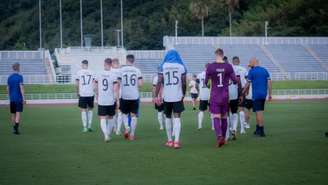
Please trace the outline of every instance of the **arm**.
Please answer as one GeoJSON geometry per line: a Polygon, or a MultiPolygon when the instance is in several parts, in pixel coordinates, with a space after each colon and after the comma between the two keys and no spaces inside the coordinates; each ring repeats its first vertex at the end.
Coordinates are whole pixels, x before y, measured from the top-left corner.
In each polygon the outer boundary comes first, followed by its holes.
{"type": "Polygon", "coordinates": [[[154,100],[152,101],[159,103],[161,102],[162,97],[161,97],[162,95],[161,90],[164,83],[164,79],[163,74],[159,73],[158,75],[158,79],[157,84],[155,88],[154,100]]]}
{"type": "Polygon", "coordinates": [[[75,87],[76,87],[77,96],[79,97],[79,81],[80,80],[76,79],[75,87]]]}
{"type": "Polygon", "coordinates": [[[196,82],[196,88],[199,93],[199,87],[200,81],[197,77],[196,82]]]}
{"type": "Polygon", "coordinates": [[[243,95],[246,96],[247,96],[249,91],[250,83],[251,82],[247,81],[243,90],[243,95]]]}
{"type": "Polygon", "coordinates": [[[93,84],[94,85],[94,89],[97,102],[98,102],[98,97],[99,93],[98,88],[98,82],[96,79],[93,84]]]}
{"type": "Polygon", "coordinates": [[[25,96],[25,92],[24,85],[22,84],[20,84],[20,90],[23,98],[23,102],[26,103],[25,96]]]}
{"type": "Polygon", "coordinates": [[[120,105],[119,103],[120,101],[119,100],[120,86],[118,81],[115,81],[114,84],[114,97],[116,101],[116,109],[118,109],[120,105]]]}
{"type": "Polygon", "coordinates": [[[269,98],[268,96],[270,102],[272,99],[272,81],[270,80],[268,80],[268,84],[269,94],[269,98]]]}
{"type": "Polygon", "coordinates": [[[183,96],[184,98],[186,94],[187,84],[187,79],[186,74],[182,74],[182,78],[181,76],[182,82],[182,90],[183,96]]]}
{"type": "Polygon", "coordinates": [[[138,87],[144,86],[143,85],[143,78],[141,77],[142,78],[138,78],[138,87]]]}

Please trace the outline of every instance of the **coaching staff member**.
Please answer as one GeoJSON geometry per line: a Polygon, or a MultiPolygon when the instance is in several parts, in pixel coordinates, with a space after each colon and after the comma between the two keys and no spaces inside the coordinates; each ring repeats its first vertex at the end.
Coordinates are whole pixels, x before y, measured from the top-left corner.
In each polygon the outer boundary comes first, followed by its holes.
{"type": "Polygon", "coordinates": [[[267,70],[259,65],[259,61],[255,58],[251,58],[249,65],[251,68],[248,74],[247,78],[247,82],[245,86],[244,92],[244,95],[247,95],[249,89],[250,83],[252,86],[252,94],[253,106],[253,110],[256,114],[256,129],[254,133],[256,136],[265,137],[264,126],[263,112],[264,112],[265,103],[267,96],[268,91],[269,93],[268,100],[270,101],[272,98],[272,84],[270,76],[267,70]]]}
{"type": "Polygon", "coordinates": [[[23,80],[23,76],[19,74],[20,68],[20,64],[18,63],[14,63],[16,64],[13,64],[12,68],[14,72],[8,77],[7,84],[7,90],[10,102],[11,122],[12,120],[13,128],[13,134],[17,134],[16,135],[20,134],[19,129],[19,125],[21,117],[21,112],[23,112],[23,104],[25,103],[24,92],[23,80]]]}

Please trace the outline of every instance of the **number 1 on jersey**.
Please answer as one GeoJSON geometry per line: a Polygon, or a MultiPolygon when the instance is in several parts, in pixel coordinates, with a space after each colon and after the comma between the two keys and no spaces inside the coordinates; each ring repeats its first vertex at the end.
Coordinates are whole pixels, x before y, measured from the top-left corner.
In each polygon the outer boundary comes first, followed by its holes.
{"type": "Polygon", "coordinates": [[[217,74],[218,80],[218,85],[216,86],[220,87],[223,87],[223,75],[222,77],[223,73],[219,73],[217,74]]]}

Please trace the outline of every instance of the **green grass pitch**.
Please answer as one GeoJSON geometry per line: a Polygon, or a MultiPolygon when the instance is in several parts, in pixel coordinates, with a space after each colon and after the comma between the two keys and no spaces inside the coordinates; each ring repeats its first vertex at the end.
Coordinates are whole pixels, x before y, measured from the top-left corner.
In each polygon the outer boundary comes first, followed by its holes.
{"type": "Polygon", "coordinates": [[[210,129],[208,117],[204,129],[200,131],[196,131],[196,113],[188,107],[182,118],[182,138],[183,148],[179,150],[170,149],[163,146],[166,139],[165,132],[159,131],[153,106],[147,105],[142,106],[137,132],[139,138],[134,142],[127,142],[121,137],[114,137],[111,143],[105,144],[101,135],[98,120],[94,119],[94,133],[81,133],[80,115],[77,106],[35,106],[27,107],[23,115],[23,122],[22,135],[18,136],[11,135],[11,128],[8,122],[9,116],[7,108],[0,107],[0,185],[101,185],[105,184],[144,185],[223,185],[227,184],[260,185],[320,185],[328,184],[328,138],[324,136],[324,132],[328,130],[328,102],[322,102],[274,102],[267,105],[267,111],[265,115],[267,138],[256,138],[251,134],[254,128],[254,116],[252,120],[252,127],[245,136],[240,136],[237,141],[231,142],[222,149],[215,148],[214,134],[210,129]]]}

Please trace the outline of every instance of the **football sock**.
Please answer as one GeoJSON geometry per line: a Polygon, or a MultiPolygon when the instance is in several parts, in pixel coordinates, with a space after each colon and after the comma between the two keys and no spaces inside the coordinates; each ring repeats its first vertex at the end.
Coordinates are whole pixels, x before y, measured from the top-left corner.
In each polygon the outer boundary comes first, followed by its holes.
{"type": "Polygon", "coordinates": [[[238,114],[237,113],[233,113],[231,116],[230,120],[231,122],[231,127],[233,131],[236,131],[237,130],[238,120],[238,114]]]}
{"type": "Polygon", "coordinates": [[[92,125],[93,111],[91,110],[89,110],[88,113],[87,117],[88,115],[88,127],[89,129],[93,126],[92,125]]]}
{"type": "Polygon", "coordinates": [[[219,118],[213,118],[214,126],[217,139],[218,140],[222,135],[221,122],[219,118]]]}
{"type": "Polygon", "coordinates": [[[127,114],[122,114],[124,126],[127,131],[129,131],[130,130],[129,125],[129,119],[127,114]]]}
{"type": "Polygon", "coordinates": [[[131,116],[131,134],[130,132],[131,136],[135,136],[135,132],[137,127],[137,117],[133,116],[132,118],[131,116]]]}
{"type": "Polygon", "coordinates": [[[113,117],[112,119],[108,119],[107,122],[107,131],[109,138],[111,135],[115,124],[115,120],[113,117]]]}
{"type": "Polygon", "coordinates": [[[87,112],[86,111],[82,111],[81,114],[82,121],[83,125],[83,128],[87,128],[87,123],[88,125],[87,120],[87,112]]]}
{"type": "Polygon", "coordinates": [[[222,135],[225,136],[227,131],[227,118],[221,118],[221,123],[222,135]]]}
{"type": "Polygon", "coordinates": [[[240,127],[240,131],[243,132],[245,131],[245,127],[244,129],[245,123],[245,115],[244,111],[240,111],[239,113],[240,127]]]}
{"type": "Polygon", "coordinates": [[[17,131],[18,133],[19,124],[20,123],[16,122],[13,127],[16,133],[17,131]]]}
{"type": "Polygon", "coordinates": [[[204,118],[204,112],[202,111],[201,110],[198,114],[198,129],[202,128],[203,116],[204,118]]]}
{"type": "Polygon", "coordinates": [[[123,113],[119,112],[117,114],[117,120],[116,118],[117,124],[117,128],[116,132],[119,133],[120,133],[122,125],[122,114],[123,113]]]}
{"type": "Polygon", "coordinates": [[[161,129],[162,127],[163,129],[163,120],[164,122],[163,112],[158,112],[157,115],[158,121],[161,129]]]}
{"type": "Polygon", "coordinates": [[[166,130],[168,141],[172,141],[172,118],[167,118],[166,116],[165,122],[166,130]]]}
{"type": "Polygon", "coordinates": [[[107,123],[106,119],[103,118],[101,119],[100,120],[101,131],[102,130],[104,136],[107,137],[108,136],[108,132],[107,123]]]}
{"type": "Polygon", "coordinates": [[[179,140],[181,129],[181,119],[179,118],[173,118],[173,125],[174,129],[172,130],[174,130],[175,142],[179,142],[181,140],[179,140]]]}
{"type": "Polygon", "coordinates": [[[225,135],[226,140],[228,140],[230,136],[230,130],[232,130],[231,126],[232,127],[231,119],[228,118],[231,116],[228,116],[227,119],[227,131],[225,135]]]}
{"type": "Polygon", "coordinates": [[[214,125],[214,120],[212,114],[211,117],[211,126],[212,130],[215,130],[214,125]]]}

